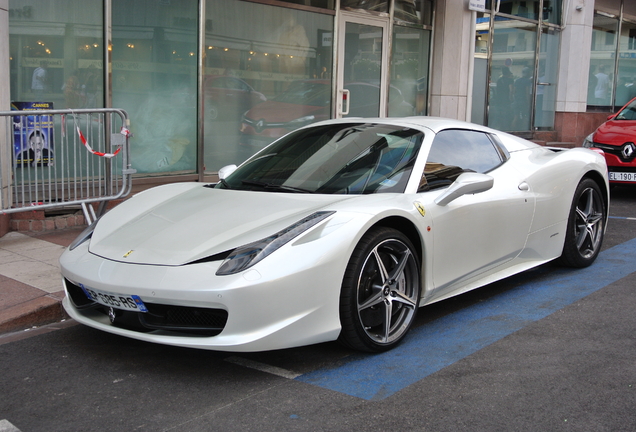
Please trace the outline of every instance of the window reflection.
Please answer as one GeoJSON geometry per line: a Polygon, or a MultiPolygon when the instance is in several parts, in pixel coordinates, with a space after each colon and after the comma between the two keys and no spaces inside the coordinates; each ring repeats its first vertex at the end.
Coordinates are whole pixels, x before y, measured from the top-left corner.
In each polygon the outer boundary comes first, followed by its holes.
{"type": "Polygon", "coordinates": [[[618,28],[618,19],[601,14],[595,14],[592,38],[590,64],[588,83],[587,105],[596,106],[610,106],[614,79],[614,70],[616,46],[617,40],[616,35],[618,28]]]}
{"type": "MultiPolygon", "coordinates": [[[[433,4],[432,0],[394,0],[394,19],[399,22],[417,24],[432,25],[432,18],[433,4]]],[[[362,10],[388,14],[389,10],[389,2],[380,0],[341,0],[341,9],[352,11],[358,10],[362,10]]]]}
{"type": "Polygon", "coordinates": [[[56,6],[55,2],[12,0],[10,19],[10,79],[12,101],[29,102],[52,102],[55,109],[72,108],[90,108],[103,106],[102,69],[103,48],[102,37],[102,10],[98,3],[87,3],[77,0],[68,2],[68,8],[82,12],[69,15],[65,10],[56,6]]]}
{"type": "Polygon", "coordinates": [[[132,120],[130,129],[135,137],[131,152],[132,165],[139,173],[194,172],[196,168],[197,126],[196,104],[197,96],[197,34],[198,10],[196,0],[172,0],[168,2],[158,2],[151,0],[112,0],[113,27],[112,34],[112,91],[113,105],[127,110],[132,120]]]}
{"type": "Polygon", "coordinates": [[[206,4],[206,37],[204,118],[205,122],[204,150],[206,171],[215,171],[227,164],[240,163],[262,147],[288,132],[310,123],[330,117],[331,107],[331,89],[333,16],[304,11],[231,0],[208,0],[206,4]]]}
{"type": "Polygon", "coordinates": [[[489,90],[489,107],[488,126],[505,131],[525,131],[530,130],[530,124],[534,86],[534,77],[536,38],[537,25],[513,20],[496,21],[492,47],[493,51],[489,90]]]}
{"type": "Polygon", "coordinates": [[[430,31],[399,26],[394,26],[393,47],[391,69],[391,86],[389,92],[389,116],[393,117],[413,115],[426,115],[427,111],[428,79],[428,67],[430,44],[430,31]]]}
{"type": "Polygon", "coordinates": [[[404,192],[424,135],[420,131],[389,125],[363,124],[341,124],[325,125],[294,132],[281,139],[267,149],[265,153],[260,153],[239,168],[216,187],[225,189],[332,194],[362,194],[396,192],[404,192]]]}
{"type": "Polygon", "coordinates": [[[615,105],[615,109],[620,108],[636,96],[636,58],[634,54],[636,51],[636,24],[628,22],[623,22],[621,28],[618,69],[618,79],[616,87],[615,105]]]}

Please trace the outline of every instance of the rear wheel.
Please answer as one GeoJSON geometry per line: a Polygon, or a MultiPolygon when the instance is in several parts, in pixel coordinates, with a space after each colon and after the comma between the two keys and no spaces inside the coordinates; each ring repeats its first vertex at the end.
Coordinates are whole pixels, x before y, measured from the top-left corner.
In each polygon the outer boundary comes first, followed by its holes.
{"type": "Polygon", "coordinates": [[[377,228],[368,232],[356,247],[345,272],[340,299],[340,313],[342,328],[339,341],[348,347],[362,351],[375,352],[385,351],[394,347],[403,339],[416,317],[420,294],[420,280],[418,259],[411,242],[399,231],[388,228],[377,228]]]}
{"type": "Polygon", "coordinates": [[[219,115],[219,110],[218,106],[214,103],[208,103],[205,107],[206,118],[209,120],[213,121],[218,119],[219,115]]]}
{"type": "Polygon", "coordinates": [[[585,267],[590,265],[594,262],[600,251],[604,235],[607,209],[598,185],[593,179],[584,179],[577,187],[570,212],[563,251],[559,260],[561,264],[572,267],[585,267]]]}

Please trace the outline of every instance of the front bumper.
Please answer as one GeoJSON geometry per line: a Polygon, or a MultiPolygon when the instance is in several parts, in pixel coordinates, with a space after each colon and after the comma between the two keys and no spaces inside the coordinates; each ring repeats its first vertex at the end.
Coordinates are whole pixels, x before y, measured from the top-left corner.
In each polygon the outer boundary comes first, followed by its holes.
{"type": "Polygon", "coordinates": [[[104,331],[145,341],[177,346],[236,352],[259,351],[293,347],[335,340],[340,333],[339,310],[339,294],[346,261],[336,254],[325,253],[321,256],[308,252],[312,244],[286,245],[287,252],[282,250],[245,272],[228,276],[214,276],[221,262],[214,262],[176,266],[138,265],[107,260],[89,253],[87,241],[74,250],[64,252],[60,261],[67,296],[62,303],[70,316],[78,322],[104,331]],[[100,291],[118,294],[139,296],[146,304],[181,308],[191,310],[210,310],[227,313],[227,320],[218,332],[195,331],[174,327],[143,328],[130,324],[130,312],[126,312],[128,319],[111,321],[104,307],[94,304],[78,304],[70,300],[78,295],[72,286],[81,284],[100,291]],[[294,260],[284,259],[292,254],[294,260]]]}
{"type": "Polygon", "coordinates": [[[633,149],[633,143],[629,142],[621,145],[613,145],[597,143],[592,141],[592,134],[584,141],[583,146],[589,148],[597,148],[603,151],[607,164],[610,184],[632,184],[636,183],[636,154],[631,150],[627,153],[624,147],[629,146],[633,149]]]}

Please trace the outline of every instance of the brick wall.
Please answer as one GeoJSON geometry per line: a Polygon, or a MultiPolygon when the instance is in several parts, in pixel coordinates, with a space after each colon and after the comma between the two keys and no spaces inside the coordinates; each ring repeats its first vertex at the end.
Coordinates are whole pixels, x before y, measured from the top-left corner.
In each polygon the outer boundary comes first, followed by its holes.
{"type": "Polygon", "coordinates": [[[595,131],[597,127],[607,120],[609,113],[583,113],[561,112],[557,112],[555,116],[555,129],[558,133],[558,141],[574,143],[577,146],[581,146],[585,138],[591,133],[595,131]]]}

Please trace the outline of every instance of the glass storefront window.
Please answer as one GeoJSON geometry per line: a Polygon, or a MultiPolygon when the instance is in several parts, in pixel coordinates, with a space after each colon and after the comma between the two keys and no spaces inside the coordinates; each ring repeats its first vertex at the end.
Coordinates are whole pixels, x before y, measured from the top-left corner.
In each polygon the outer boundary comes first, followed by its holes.
{"type": "Polygon", "coordinates": [[[102,2],[93,1],[69,0],[64,8],[60,8],[55,2],[44,0],[39,1],[11,0],[11,12],[9,20],[10,52],[11,100],[15,102],[51,102],[54,109],[73,108],[91,108],[103,106],[103,75],[102,2]]]}
{"type": "Polygon", "coordinates": [[[395,117],[409,115],[427,115],[428,80],[430,43],[430,31],[402,26],[394,26],[393,45],[391,64],[391,84],[389,92],[388,116],[395,117]]]}
{"type": "Polygon", "coordinates": [[[388,13],[389,2],[381,0],[341,0],[340,5],[341,9],[350,11],[359,10],[363,10],[376,12],[383,13],[388,13]]]}
{"type": "Polygon", "coordinates": [[[211,25],[206,30],[206,46],[204,96],[204,150],[206,171],[216,171],[225,165],[241,163],[255,152],[282,135],[307,124],[331,117],[333,16],[299,10],[232,0],[208,0],[206,4],[206,19],[211,25]]]}
{"type": "Polygon", "coordinates": [[[505,131],[529,131],[531,126],[530,122],[534,89],[534,74],[537,25],[513,20],[503,20],[495,22],[492,50],[492,61],[489,80],[490,84],[488,126],[505,131]]]}
{"type": "Polygon", "coordinates": [[[563,4],[562,0],[543,0],[543,8],[541,12],[541,20],[544,22],[554,24],[561,24],[562,16],[563,4]]]}
{"type": "Polygon", "coordinates": [[[617,41],[618,19],[601,13],[595,13],[593,27],[589,76],[587,102],[588,106],[610,106],[612,98],[612,92],[614,85],[614,69],[617,41]]]}
{"type": "Polygon", "coordinates": [[[614,107],[619,108],[636,96],[636,24],[623,21],[621,28],[621,34],[619,44],[618,77],[615,94],[615,100],[614,107]]]}
{"type": "Polygon", "coordinates": [[[489,83],[488,76],[488,52],[490,36],[489,32],[491,14],[477,13],[475,33],[475,44],[473,83],[471,118],[471,122],[482,125],[486,124],[486,114],[487,94],[490,86],[485,84],[489,83]]]}
{"type": "MultiPolygon", "coordinates": [[[[516,16],[528,19],[537,20],[539,19],[540,0],[529,0],[525,1],[511,0],[501,0],[499,3],[498,13],[516,16]]],[[[486,4],[487,10],[495,9],[496,11],[497,0],[487,0],[486,4]]]]}
{"type": "Polygon", "coordinates": [[[113,27],[112,32],[112,96],[113,106],[124,108],[130,114],[134,143],[131,147],[131,160],[137,172],[146,174],[192,172],[196,171],[197,137],[197,40],[198,4],[196,0],[172,0],[168,2],[158,2],[151,0],[112,0],[113,27]]]}
{"type": "MultiPolygon", "coordinates": [[[[498,13],[515,16],[536,21],[541,20],[544,22],[554,24],[561,24],[563,3],[563,0],[543,0],[542,5],[540,0],[529,0],[525,1],[513,0],[500,0],[498,13]]],[[[486,8],[490,11],[493,6],[496,10],[497,0],[486,0],[486,8]]]]}
{"type": "Polygon", "coordinates": [[[536,82],[536,99],[534,117],[534,126],[538,129],[550,129],[554,127],[555,110],[556,104],[559,57],[560,33],[550,28],[543,28],[541,38],[540,45],[538,75],[536,82]]]}
{"type": "Polygon", "coordinates": [[[280,0],[285,2],[304,6],[308,6],[333,10],[335,7],[335,0],[280,0]]]}
{"type": "Polygon", "coordinates": [[[433,7],[432,0],[423,0],[415,2],[412,0],[394,0],[395,3],[394,8],[394,19],[399,23],[403,22],[408,23],[424,25],[432,25],[433,7]]]}
{"type": "MultiPolygon", "coordinates": [[[[425,25],[432,25],[433,9],[433,0],[392,0],[394,3],[394,17],[397,22],[425,25]]],[[[377,0],[341,0],[340,5],[341,9],[349,11],[362,10],[376,12],[385,14],[389,12],[389,1],[377,0]]]]}

